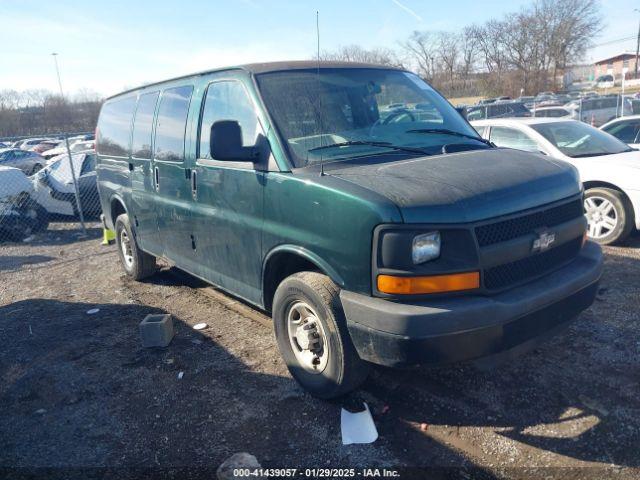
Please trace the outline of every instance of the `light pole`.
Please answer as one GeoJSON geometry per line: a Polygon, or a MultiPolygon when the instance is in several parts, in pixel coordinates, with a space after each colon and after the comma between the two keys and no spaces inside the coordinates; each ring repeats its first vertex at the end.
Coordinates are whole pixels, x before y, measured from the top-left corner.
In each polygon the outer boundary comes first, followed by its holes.
{"type": "MultiPolygon", "coordinates": [[[[633,77],[637,79],[638,75],[638,59],[640,52],[640,20],[638,29],[637,40],[636,52],[635,61],[635,77],[633,77]]],[[[633,10],[636,12],[640,12],[640,9],[636,8],[633,10]]]]}
{"type": "Polygon", "coordinates": [[[57,60],[58,53],[54,52],[51,55],[53,56],[54,62],[57,78],[59,88],[61,96],[63,97],[63,90],[61,80],[58,63],[57,60]]]}
{"type": "MultiPolygon", "coordinates": [[[[79,190],[75,173],[73,166],[72,156],[68,139],[68,134],[64,133],[65,142],[68,156],[69,165],[73,181],[76,204],[83,233],[86,237],[86,230],[83,211],[80,200],[79,190]]],[[[61,98],[63,108],[67,109],[66,106],[57,59],[58,53],[54,52],[51,55],[53,56],[54,62],[61,98]]]]}

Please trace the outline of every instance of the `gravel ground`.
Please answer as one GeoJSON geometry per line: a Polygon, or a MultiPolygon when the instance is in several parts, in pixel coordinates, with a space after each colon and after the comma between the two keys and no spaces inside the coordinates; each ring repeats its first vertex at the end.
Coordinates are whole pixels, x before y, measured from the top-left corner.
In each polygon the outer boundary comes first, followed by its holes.
{"type": "Polygon", "coordinates": [[[640,326],[639,322],[640,238],[635,237],[624,247],[607,248],[605,272],[597,301],[572,327],[529,354],[489,372],[470,365],[436,369],[391,370],[377,367],[361,389],[342,400],[329,402],[312,399],[293,382],[279,356],[271,329],[258,321],[263,315],[220,295],[212,297],[199,281],[181,276],[167,266],[142,284],[128,280],[119,268],[115,247],[100,246],[100,230],[93,224],[88,238],[79,238],[75,224],[58,223],[29,243],[0,245],[0,336],[5,342],[0,352],[0,472],[61,478],[79,469],[86,473],[114,471],[119,479],[140,471],[186,479],[188,471],[212,479],[219,464],[235,452],[248,451],[265,467],[429,467],[434,478],[636,478],[640,475],[640,326]],[[340,408],[353,408],[364,400],[370,405],[380,436],[372,445],[341,446],[340,408]],[[147,313],[172,313],[177,335],[166,349],[142,349],[137,325],[147,313]],[[205,321],[210,327],[198,332],[190,326],[205,321]]]}

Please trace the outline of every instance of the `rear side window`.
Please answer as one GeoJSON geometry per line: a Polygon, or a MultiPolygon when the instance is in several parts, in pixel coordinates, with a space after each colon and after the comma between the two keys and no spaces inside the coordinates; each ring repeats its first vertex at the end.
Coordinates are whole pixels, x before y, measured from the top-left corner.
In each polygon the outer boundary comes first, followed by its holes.
{"type": "Polygon", "coordinates": [[[475,130],[477,131],[480,136],[484,136],[484,134],[486,130],[487,127],[485,126],[474,126],[475,130]]]}
{"type": "Polygon", "coordinates": [[[128,156],[129,152],[130,129],[133,113],[135,106],[136,97],[129,97],[127,98],[108,102],[102,108],[98,123],[98,127],[97,150],[99,154],[110,156],[128,156]]]}
{"type": "Polygon", "coordinates": [[[535,141],[531,139],[524,133],[516,129],[505,127],[491,127],[490,140],[498,146],[516,149],[526,151],[536,152],[540,150],[535,141]]]}
{"type": "Polygon", "coordinates": [[[152,126],[154,114],[159,92],[154,92],[139,96],[138,104],[135,115],[132,142],[132,156],[137,158],[146,159],[151,159],[151,154],[152,126]]]}
{"type": "Polygon", "coordinates": [[[237,120],[242,130],[243,146],[250,146],[255,144],[258,131],[258,120],[251,102],[242,84],[237,81],[221,81],[210,84],[207,91],[201,124],[199,152],[199,158],[211,158],[210,151],[210,129],[214,122],[221,120],[237,120]]]}
{"type": "Polygon", "coordinates": [[[158,114],[155,139],[155,158],[159,160],[174,161],[182,161],[184,158],[184,146],[186,125],[191,95],[193,90],[193,86],[183,86],[165,90],[162,94],[158,114]]]}

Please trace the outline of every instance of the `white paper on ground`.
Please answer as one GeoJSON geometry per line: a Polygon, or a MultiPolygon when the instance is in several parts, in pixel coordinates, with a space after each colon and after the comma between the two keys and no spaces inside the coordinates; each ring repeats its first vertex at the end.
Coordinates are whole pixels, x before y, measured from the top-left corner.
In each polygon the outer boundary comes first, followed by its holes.
{"type": "Polygon", "coordinates": [[[378,433],[369,409],[368,405],[364,403],[365,410],[361,412],[351,413],[344,409],[341,410],[341,427],[342,441],[343,445],[373,443],[378,437],[378,433]]]}

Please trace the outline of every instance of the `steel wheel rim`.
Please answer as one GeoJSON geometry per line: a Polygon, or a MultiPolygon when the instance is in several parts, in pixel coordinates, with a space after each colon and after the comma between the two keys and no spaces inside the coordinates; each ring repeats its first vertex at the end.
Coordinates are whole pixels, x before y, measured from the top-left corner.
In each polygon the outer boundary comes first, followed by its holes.
{"type": "Polygon", "coordinates": [[[131,268],[134,264],[134,260],[132,251],[131,242],[125,229],[122,229],[120,236],[120,245],[124,260],[127,267],[131,268]]]}
{"type": "Polygon", "coordinates": [[[609,200],[603,197],[597,196],[593,196],[585,199],[584,204],[585,213],[588,223],[588,237],[595,239],[601,239],[607,237],[614,231],[618,224],[619,218],[618,212],[614,204],[609,200]]]}
{"type": "Polygon", "coordinates": [[[327,337],[324,327],[317,314],[306,302],[300,301],[293,302],[287,312],[287,331],[291,348],[298,362],[305,371],[314,374],[319,374],[323,372],[327,365],[329,356],[329,345],[327,341],[327,337]]]}

